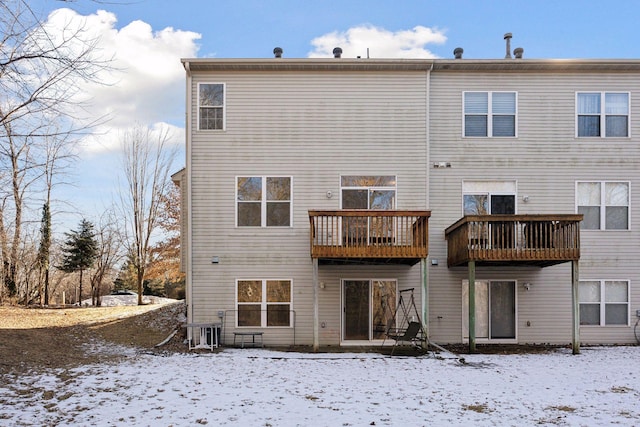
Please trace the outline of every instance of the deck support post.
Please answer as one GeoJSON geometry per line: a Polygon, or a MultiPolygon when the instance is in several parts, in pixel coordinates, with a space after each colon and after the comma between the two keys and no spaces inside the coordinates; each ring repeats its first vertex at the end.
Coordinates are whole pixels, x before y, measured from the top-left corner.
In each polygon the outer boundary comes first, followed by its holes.
{"type": "Polygon", "coordinates": [[[573,354],[580,354],[580,322],[579,299],[579,260],[572,260],[572,302],[573,306],[572,315],[572,346],[573,354]]]}
{"type": "Polygon", "coordinates": [[[318,258],[313,258],[313,280],[312,278],[313,286],[313,349],[316,353],[319,349],[319,295],[318,262],[318,258]]]}
{"type": "Polygon", "coordinates": [[[471,354],[475,353],[476,349],[475,312],[475,282],[476,266],[475,261],[468,261],[468,279],[469,317],[468,321],[469,327],[468,326],[469,332],[469,353],[471,354]]]}
{"type": "Polygon", "coordinates": [[[421,270],[421,276],[422,280],[421,293],[422,317],[422,325],[426,336],[425,337],[428,343],[429,335],[429,312],[428,301],[429,303],[428,294],[428,281],[427,258],[423,258],[420,260],[421,270]]]}

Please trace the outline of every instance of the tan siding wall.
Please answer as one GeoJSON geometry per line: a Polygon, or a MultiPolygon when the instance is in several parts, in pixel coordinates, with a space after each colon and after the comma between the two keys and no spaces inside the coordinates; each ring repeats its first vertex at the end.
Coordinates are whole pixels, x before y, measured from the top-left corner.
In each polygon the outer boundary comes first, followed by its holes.
{"type": "MultiPolygon", "coordinates": [[[[340,174],[398,175],[397,203],[399,209],[424,209],[426,204],[426,77],[424,73],[339,73],[319,72],[291,73],[239,73],[193,76],[193,99],[196,112],[197,82],[221,82],[226,84],[226,131],[194,131],[192,135],[192,201],[194,234],[193,241],[193,321],[216,321],[218,310],[228,311],[232,317],[235,309],[235,280],[241,278],[273,278],[292,279],[294,284],[293,307],[296,312],[295,342],[300,345],[313,343],[313,317],[312,264],[309,254],[309,209],[340,209],[340,174]],[[293,177],[293,223],[291,228],[277,229],[235,228],[235,176],[288,175],[293,177]],[[211,256],[220,256],[220,264],[211,264],[211,256]],[[333,192],[333,198],[326,198],[327,191],[333,192]]],[[[339,345],[340,287],[331,285],[320,291],[320,322],[327,322],[321,332],[321,344],[339,345]]],[[[294,330],[271,328],[265,331],[265,344],[291,344],[294,330]]],[[[333,282],[352,273],[350,269],[320,267],[320,279],[333,282]]],[[[405,271],[396,272],[397,267],[389,267],[378,273],[384,277],[409,277],[405,271]]],[[[358,277],[373,278],[371,274],[359,270],[358,277]]],[[[235,318],[227,318],[227,325],[235,324],[235,318]]],[[[409,271],[414,276],[419,269],[418,265],[409,271]]],[[[227,338],[232,340],[231,329],[226,328],[227,338]]],[[[197,128],[196,113],[192,127],[197,128]]]]}
{"type": "Polygon", "coordinates": [[[180,201],[180,216],[179,220],[180,226],[180,272],[184,273],[186,272],[187,258],[188,232],[187,223],[188,213],[187,190],[187,177],[186,170],[183,169],[174,176],[174,183],[179,187],[181,200],[180,201]]]}
{"type": "MultiPolygon", "coordinates": [[[[462,216],[461,189],[463,180],[501,179],[518,181],[517,213],[575,213],[575,181],[580,180],[622,180],[631,182],[631,232],[582,231],[582,257],[580,263],[581,279],[631,279],[631,310],[633,315],[640,304],[640,265],[637,261],[640,217],[636,208],[640,203],[637,190],[640,185],[640,123],[637,113],[640,109],[640,76],[627,74],[593,75],[525,73],[521,74],[433,73],[431,88],[431,162],[451,162],[451,169],[430,169],[430,256],[440,260],[437,267],[430,266],[432,338],[437,342],[459,342],[461,338],[461,282],[466,276],[466,269],[447,269],[444,230],[462,216]],[[575,95],[576,91],[631,91],[631,138],[575,138],[575,95]],[[518,95],[518,138],[462,138],[462,91],[516,91],[518,95]],[[522,202],[522,195],[529,195],[529,203],[522,202]]],[[[568,264],[542,269],[514,269],[478,268],[477,279],[507,278],[532,283],[532,290],[526,291],[518,285],[518,342],[535,342],[568,343],[571,339],[571,270],[568,264]]],[[[631,327],[581,327],[582,340],[586,343],[634,342],[632,326],[636,322],[632,315],[631,327]]]]}
{"type": "MultiPolygon", "coordinates": [[[[466,268],[447,269],[444,230],[462,216],[462,180],[516,180],[518,189],[517,213],[575,213],[575,181],[580,180],[622,180],[631,182],[631,230],[621,232],[583,231],[580,273],[582,279],[622,279],[631,281],[630,327],[581,327],[583,343],[633,343],[634,312],[640,307],[640,265],[637,261],[639,235],[636,188],[640,185],[640,121],[634,113],[640,110],[640,76],[628,74],[473,73],[441,72],[432,74],[430,100],[430,152],[427,156],[427,75],[421,72],[266,72],[204,73],[194,76],[192,91],[194,105],[193,128],[197,130],[197,82],[226,83],[226,131],[192,132],[193,287],[194,321],[216,321],[218,309],[228,312],[227,325],[234,325],[235,281],[240,278],[281,278],[294,280],[293,307],[296,311],[296,328],[266,330],[266,344],[291,344],[310,344],[313,339],[312,265],[309,256],[308,209],[339,209],[340,174],[398,175],[398,209],[430,209],[430,258],[439,264],[429,266],[429,321],[432,341],[455,344],[462,341],[461,282],[467,278],[466,268]],[[239,175],[293,175],[293,227],[282,229],[235,228],[235,177],[239,175]],[[627,91],[631,93],[631,138],[575,138],[575,91],[627,91]],[[462,138],[462,91],[516,91],[518,95],[518,134],[516,138],[462,138]],[[451,168],[433,169],[433,162],[450,162],[451,168]],[[211,264],[211,256],[220,256],[220,264],[211,264]],[[529,196],[529,203],[522,202],[523,194],[529,196]],[[429,179],[429,194],[424,190],[429,179]]],[[[478,268],[477,280],[517,280],[517,341],[523,343],[568,343],[571,339],[571,267],[568,263],[548,268],[478,268]],[[523,290],[522,282],[533,283],[530,291],[523,290]]],[[[397,278],[400,288],[415,287],[420,302],[420,266],[411,267],[320,267],[319,280],[326,283],[320,294],[320,340],[322,345],[338,345],[340,338],[340,278],[397,278]]],[[[227,327],[227,341],[232,330],[227,327]]]]}

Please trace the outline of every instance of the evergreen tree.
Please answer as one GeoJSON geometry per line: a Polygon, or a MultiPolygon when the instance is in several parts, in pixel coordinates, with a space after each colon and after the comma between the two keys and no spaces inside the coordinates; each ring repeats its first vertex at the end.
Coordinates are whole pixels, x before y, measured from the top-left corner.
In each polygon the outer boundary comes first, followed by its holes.
{"type": "Polygon", "coordinates": [[[63,251],[63,263],[60,269],[66,272],[79,272],[79,297],[77,302],[79,306],[82,300],[82,288],[83,274],[84,270],[92,267],[98,254],[98,244],[95,237],[94,226],[91,222],[84,219],[80,223],[80,229],[77,231],[73,230],[65,235],[68,239],[64,242],[63,251]]]}
{"type": "Polygon", "coordinates": [[[41,228],[41,240],[38,255],[38,262],[44,277],[41,278],[39,290],[40,298],[40,305],[49,305],[49,268],[51,240],[51,216],[48,202],[43,205],[41,228]]]}

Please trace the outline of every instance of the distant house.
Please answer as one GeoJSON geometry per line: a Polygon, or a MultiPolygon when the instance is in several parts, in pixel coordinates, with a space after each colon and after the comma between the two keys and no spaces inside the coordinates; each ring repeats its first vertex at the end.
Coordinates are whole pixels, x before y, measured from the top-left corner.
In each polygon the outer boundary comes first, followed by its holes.
{"type": "Polygon", "coordinates": [[[183,59],[187,77],[186,168],[173,176],[183,190],[183,257],[187,280],[188,320],[193,323],[224,321],[223,340],[233,342],[233,332],[260,331],[266,345],[360,346],[382,344],[388,327],[406,321],[395,314],[401,294],[406,302],[411,293],[428,339],[437,343],[496,343],[605,344],[634,342],[635,310],[640,309],[639,216],[631,207],[640,172],[640,122],[631,113],[640,110],[640,60],[438,59],[434,60],[350,59],[337,57],[328,59],[183,59]]]}

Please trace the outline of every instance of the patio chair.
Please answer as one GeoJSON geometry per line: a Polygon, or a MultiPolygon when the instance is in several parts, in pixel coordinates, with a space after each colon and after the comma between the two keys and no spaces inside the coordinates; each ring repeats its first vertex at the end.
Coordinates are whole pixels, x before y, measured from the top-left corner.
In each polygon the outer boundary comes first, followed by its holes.
{"type": "Polygon", "coordinates": [[[388,338],[395,340],[394,346],[392,350],[391,355],[393,355],[396,348],[399,343],[404,342],[410,342],[413,346],[418,346],[417,342],[423,341],[417,336],[422,330],[422,325],[418,322],[412,320],[404,331],[390,332],[387,334],[388,338]]]}

